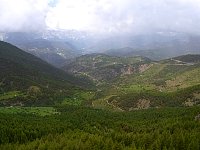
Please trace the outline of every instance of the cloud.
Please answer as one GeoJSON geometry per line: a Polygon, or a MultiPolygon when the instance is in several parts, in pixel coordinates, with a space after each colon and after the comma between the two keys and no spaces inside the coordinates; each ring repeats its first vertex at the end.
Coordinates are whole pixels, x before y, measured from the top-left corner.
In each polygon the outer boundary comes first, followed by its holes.
{"type": "Polygon", "coordinates": [[[147,32],[167,30],[177,31],[179,32],[200,33],[200,0],[17,0],[0,0],[0,26],[1,30],[30,30],[47,28],[54,29],[80,30],[91,31],[97,33],[112,33],[147,32]]]}
{"type": "Polygon", "coordinates": [[[3,31],[18,31],[22,30],[25,31],[36,30],[47,27],[46,26],[45,22],[46,16],[46,14],[48,10],[48,0],[4,0],[0,0],[0,30],[3,31]]]}
{"type": "Polygon", "coordinates": [[[126,28],[126,24],[127,25],[131,24],[133,19],[132,19],[128,9],[127,8],[127,7],[131,1],[130,0],[123,2],[120,0],[75,0],[71,1],[67,0],[58,0],[57,5],[54,7],[48,12],[46,21],[47,25],[51,28],[71,29],[80,30],[88,30],[97,32],[111,32],[119,30],[119,28],[126,28]]]}

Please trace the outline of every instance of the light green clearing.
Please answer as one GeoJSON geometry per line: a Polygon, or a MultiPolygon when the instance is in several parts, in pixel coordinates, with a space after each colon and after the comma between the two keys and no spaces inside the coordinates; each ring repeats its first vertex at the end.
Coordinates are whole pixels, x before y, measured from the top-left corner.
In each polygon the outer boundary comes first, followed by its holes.
{"type": "Polygon", "coordinates": [[[83,101],[92,99],[94,97],[94,93],[92,92],[82,92],[78,93],[71,97],[66,98],[62,101],[61,105],[67,105],[80,106],[81,105],[83,101]]]}
{"type": "Polygon", "coordinates": [[[59,113],[55,111],[57,110],[56,109],[52,107],[0,107],[0,113],[15,114],[22,113],[33,114],[41,116],[47,116],[59,113]]]}
{"type": "Polygon", "coordinates": [[[10,99],[21,96],[24,96],[24,94],[19,91],[12,91],[2,94],[0,94],[0,102],[2,100],[6,100],[10,99]]]}

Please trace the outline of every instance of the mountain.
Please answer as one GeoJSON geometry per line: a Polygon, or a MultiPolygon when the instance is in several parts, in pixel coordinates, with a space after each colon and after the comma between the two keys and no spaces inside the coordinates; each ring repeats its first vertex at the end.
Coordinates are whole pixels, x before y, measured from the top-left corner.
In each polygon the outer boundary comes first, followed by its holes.
{"type": "Polygon", "coordinates": [[[50,41],[43,39],[38,39],[30,42],[18,44],[19,47],[24,50],[40,58],[53,65],[57,67],[61,67],[67,60],[73,59],[76,57],[81,55],[81,53],[78,53],[69,43],[60,41],[50,41]]]}
{"type": "Polygon", "coordinates": [[[110,86],[103,90],[100,95],[100,99],[95,102],[96,106],[100,104],[104,103],[104,106],[111,106],[115,108],[119,108],[123,110],[130,110],[145,109],[155,107],[164,107],[168,106],[172,107],[177,106],[192,106],[200,104],[200,81],[199,77],[200,71],[199,55],[187,55],[151,63],[151,68],[141,73],[124,76],[117,80],[110,86]]]}
{"type": "Polygon", "coordinates": [[[96,108],[104,108],[120,111],[124,110],[128,111],[131,110],[144,109],[156,107],[163,107],[192,106],[200,104],[200,80],[199,76],[200,72],[200,55],[185,55],[159,61],[152,61],[147,58],[138,56],[136,57],[118,57],[110,56],[103,54],[89,54],[78,58],[73,62],[62,68],[69,73],[73,74],[77,76],[85,76],[96,83],[97,89],[96,97],[92,99],[94,99],[91,105],[96,108]]]}
{"type": "Polygon", "coordinates": [[[180,53],[178,50],[178,52],[173,49],[155,49],[143,50],[139,50],[128,47],[125,48],[115,49],[106,50],[108,51],[104,52],[106,54],[112,56],[120,56],[124,57],[131,56],[140,56],[147,57],[153,60],[160,60],[180,55],[178,53],[186,54],[184,53],[186,52],[181,51],[180,53]]]}
{"type": "Polygon", "coordinates": [[[48,36],[43,33],[31,33],[17,32],[13,32],[11,33],[6,33],[2,34],[2,40],[10,43],[18,47],[23,50],[32,54],[40,58],[57,67],[60,67],[67,61],[81,55],[81,51],[77,50],[76,47],[71,44],[66,40],[53,38],[48,36]]]}
{"type": "Polygon", "coordinates": [[[18,104],[16,103],[24,104],[35,103],[43,105],[54,104],[54,101],[57,100],[63,96],[67,96],[72,95],[77,91],[81,91],[81,87],[89,86],[89,82],[75,77],[66,73],[63,71],[56,68],[42,60],[30,54],[25,52],[14,46],[8,43],[0,42],[0,71],[1,69],[0,76],[0,101],[2,105],[9,103],[13,103],[18,104]]]}
{"type": "Polygon", "coordinates": [[[182,49],[179,46],[177,49],[173,48],[162,48],[158,49],[140,50],[135,49],[128,47],[124,47],[126,48],[115,49],[111,49],[104,52],[106,54],[112,56],[120,56],[124,57],[131,56],[140,56],[147,57],[153,60],[160,60],[169,58],[179,56],[180,54],[183,55],[190,54],[188,53],[199,54],[200,52],[200,51],[194,50],[193,52],[192,50],[190,51],[182,49]]]}
{"type": "Polygon", "coordinates": [[[125,58],[119,57],[114,57],[103,54],[89,54],[77,58],[71,63],[63,67],[64,70],[69,73],[74,74],[78,76],[85,76],[97,83],[104,82],[110,82],[114,79],[124,75],[135,73],[142,72],[150,67],[149,62],[150,64],[151,60],[147,58],[141,57],[129,57],[125,58]]]}
{"type": "Polygon", "coordinates": [[[102,40],[98,42],[94,45],[89,48],[90,50],[91,51],[104,53],[108,55],[115,56],[140,56],[147,57],[154,60],[160,60],[178,56],[188,54],[200,54],[200,49],[199,51],[200,43],[199,45],[200,38],[199,36],[182,33],[172,32],[159,32],[155,33],[152,33],[140,35],[129,35],[116,37],[112,37],[102,40]]]}
{"type": "Polygon", "coordinates": [[[16,32],[0,33],[0,39],[7,42],[11,43],[16,46],[28,52],[33,54],[50,63],[57,67],[61,67],[66,62],[71,62],[71,60],[84,54],[99,53],[103,53],[112,56],[140,56],[147,57],[153,60],[160,60],[187,54],[200,54],[199,46],[200,48],[200,36],[194,34],[190,34],[171,31],[164,31],[141,34],[128,33],[119,35],[109,35],[105,36],[101,35],[97,35],[89,32],[84,32],[72,30],[45,30],[32,33],[30,32],[16,32]]]}
{"type": "Polygon", "coordinates": [[[189,55],[185,55],[174,58],[176,60],[177,60],[188,63],[200,63],[200,55],[193,55],[195,54],[191,55],[193,54],[187,54],[189,55]]]}

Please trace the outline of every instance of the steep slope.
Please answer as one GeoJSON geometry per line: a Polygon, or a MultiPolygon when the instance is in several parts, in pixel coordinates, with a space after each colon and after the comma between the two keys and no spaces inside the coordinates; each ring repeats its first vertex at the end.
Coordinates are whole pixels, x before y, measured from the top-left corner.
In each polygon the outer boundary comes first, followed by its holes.
{"type": "Polygon", "coordinates": [[[40,58],[53,65],[57,67],[61,67],[67,60],[72,59],[81,55],[81,53],[76,50],[75,49],[73,46],[66,42],[60,41],[51,41],[44,39],[38,39],[30,42],[17,44],[20,48],[40,58]]]}
{"type": "Polygon", "coordinates": [[[37,102],[44,104],[48,103],[53,104],[54,99],[56,96],[69,95],[74,93],[76,89],[81,89],[76,85],[83,86],[88,85],[87,81],[81,80],[66,73],[52,66],[38,58],[30,54],[25,52],[10,44],[4,42],[0,42],[0,89],[1,94],[0,98],[2,103],[5,102],[2,100],[10,100],[13,102],[32,99],[33,100],[42,100],[37,102]],[[12,101],[14,99],[17,101],[12,101]]]}
{"type": "Polygon", "coordinates": [[[148,64],[152,61],[150,59],[142,57],[126,57],[128,58],[112,57],[107,55],[101,54],[88,54],[90,55],[85,55],[78,58],[73,62],[63,67],[63,69],[69,73],[74,74],[80,76],[85,76],[89,78],[98,83],[103,82],[110,82],[114,79],[124,75],[131,74],[135,74],[139,72],[143,72],[151,67],[152,66],[148,64]]]}
{"type": "Polygon", "coordinates": [[[66,60],[76,58],[74,57],[80,56],[81,52],[78,50],[71,44],[65,40],[62,40],[58,38],[51,38],[43,33],[35,32],[37,33],[14,32],[10,32],[12,33],[4,33],[4,37],[3,40],[12,44],[27,52],[28,52],[40,58],[57,67],[61,67],[66,60]]]}

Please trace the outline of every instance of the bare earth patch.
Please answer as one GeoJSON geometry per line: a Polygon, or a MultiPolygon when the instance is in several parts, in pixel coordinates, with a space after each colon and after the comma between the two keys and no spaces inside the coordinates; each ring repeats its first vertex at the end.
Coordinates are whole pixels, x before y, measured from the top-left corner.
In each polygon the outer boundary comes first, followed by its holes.
{"type": "Polygon", "coordinates": [[[142,99],[140,99],[137,103],[137,108],[140,109],[148,109],[150,106],[150,100],[142,99]]]}

